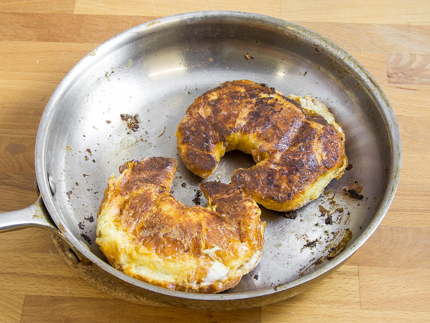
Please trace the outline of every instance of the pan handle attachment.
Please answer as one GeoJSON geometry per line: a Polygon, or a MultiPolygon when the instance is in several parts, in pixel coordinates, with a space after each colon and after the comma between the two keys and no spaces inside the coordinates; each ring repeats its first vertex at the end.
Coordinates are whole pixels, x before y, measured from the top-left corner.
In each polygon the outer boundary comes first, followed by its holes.
{"type": "Polygon", "coordinates": [[[70,258],[74,254],[79,262],[86,263],[91,262],[77,250],[66,238],[56,226],[50,217],[48,211],[47,211],[40,195],[35,203],[23,209],[9,212],[0,213],[0,233],[10,231],[18,230],[30,227],[36,227],[45,229],[59,237],[70,247],[69,251],[70,258]]]}

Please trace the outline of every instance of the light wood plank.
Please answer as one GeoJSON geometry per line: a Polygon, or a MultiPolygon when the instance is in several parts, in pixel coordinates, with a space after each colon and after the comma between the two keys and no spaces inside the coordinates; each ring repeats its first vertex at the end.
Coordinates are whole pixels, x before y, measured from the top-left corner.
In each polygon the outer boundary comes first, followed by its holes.
{"type": "Polygon", "coordinates": [[[37,228],[26,228],[26,229],[15,231],[4,232],[0,234],[0,253],[15,253],[17,254],[26,252],[29,253],[38,253],[53,254],[57,253],[56,248],[51,238],[51,233],[46,230],[41,229],[37,228]]]}
{"type": "Polygon", "coordinates": [[[162,0],[130,0],[124,1],[120,4],[114,0],[98,0],[94,1],[86,0],[76,0],[75,10],[75,14],[113,15],[146,16],[150,16],[161,17],[176,14],[195,11],[218,10],[245,11],[251,13],[257,13],[276,17],[280,17],[281,7],[281,0],[269,0],[262,2],[253,2],[244,0],[240,0],[232,2],[228,2],[221,0],[214,0],[210,1],[204,0],[187,0],[174,2],[162,0]]]}
{"type": "Polygon", "coordinates": [[[429,308],[430,300],[430,291],[428,287],[430,284],[430,271],[426,268],[407,269],[409,268],[374,267],[360,266],[360,289],[361,309],[400,311],[427,312],[430,319],[430,312],[429,308]]]}
{"type": "Polygon", "coordinates": [[[426,54],[408,54],[397,53],[391,54],[387,61],[387,69],[388,79],[389,83],[396,84],[430,84],[430,55],[426,54]]]}
{"type": "Polygon", "coordinates": [[[381,53],[385,54],[396,53],[403,53],[426,54],[430,53],[430,26],[401,25],[397,24],[386,25],[376,24],[367,24],[357,23],[352,19],[345,23],[321,22],[313,22],[296,20],[296,15],[286,20],[291,21],[320,34],[350,53],[357,53],[361,52],[366,53],[381,53]]]}
{"type": "Polygon", "coordinates": [[[321,282],[310,289],[294,297],[278,303],[267,306],[265,307],[271,307],[292,308],[301,304],[306,304],[310,307],[321,308],[330,308],[347,307],[351,309],[360,309],[359,276],[358,267],[353,265],[346,264],[332,274],[321,282]]]}
{"type": "Polygon", "coordinates": [[[40,14],[30,13],[26,14],[6,13],[0,13],[0,20],[4,21],[0,26],[0,41],[22,41],[43,42],[84,43],[94,43],[99,44],[132,27],[146,22],[156,17],[126,16],[99,16],[84,14],[80,15],[64,14],[40,14]]]}
{"type": "Polygon", "coordinates": [[[299,21],[326,22],[334,22],[347,23],[353,21],[356,23],[377,24],[393,24],[416,25],[429,25],[430,7],[426,5],[420,0],[405,1],[397,0],[392,1],[388,0],[381,1],[365,0],[359,1],[337,0],[316,1],[310,0],[282,0],[282,18],[287,20],[292,19],[299,21]]]}
{"type": "Polygon", "coordinates": [[[92,43],[68,43],[46,42],[19,41],[2,41],[0,44],[0,58],[9,64],[0,64],[0,72],[33,74],[40,75],[40,79],[44,79],[46,73],[57,74],[65,74],[85,56],[93,51],[99,45],[92,43]]]}
{"type": "Polygon", "coordinates": [[[430,312],[406,311],[402,312],[394,310],[369,310],[361,309],[339,308],[312,308],[303,303],[293,307],[276,307],[270,306],[262,309],[262,323],[330,323],[337,322],[360,323],[366,322],[379,323],[403,323],[407,322],[422,323],[429,323],[430,312]]]}
{"type": "Polygon", "coordinates": [[[380,226],[372,236],[368,240],[347,262],[348,265],[375,267],[382,268],[387,267],[394,268],[423,269],[430,268],[430,228],[410,227],[405,227],[401,226],[397,227],[380,226]]]}
{"type": "Polygon", "coordinates": [[[24,295],[20,295],[12,294],[12,295],[0,293],[0,322],[9,323],[16,323],[21,322],[21,317],[24,301],[24,295]]]}
{"type": "Polygon", "coordinates": [[[426,118],[430,117],[430,111],[427,107],[427,94],[430,89],[430,85],[414,85],[404,84],[400,85],[396,84],[391,84],[383,88],[384,92],[388,98],[393,109],[397,117],[402,116],[407,116],[414,117],[421,116],[426,118]]]}
{"type": "Polygon", "coordinates": [[[0,12],[26,13],[72,13],[74,8],[75,1],[73,0],[49,1],[51,0],[34,0],[30,1],[22,0],[2,0],[0,3],[0,12]]]}
{"type": "Polygon", "coordinates": [[[56,322],[99,322],[143,322],[148,323],[195,322],[208,323],[212,322],[239,323],[256,323],[261,322],[260,315],[260,309],[235,310],[223,312],[223,311],[218,312],[203,310],[195,310],[171,307],[154,307],[137,305],[114,299],[81,298],[38,296],[27,296],[25,300],[25,304],[21,322],[45,322],[43,323],[56,322]]]}
{"type": "MultiPolygon", "coordinates": [[[[13,138],[9,137],[0,137],[0,173],[9,173],[34,174],[34,151],[35,141],[34,137],[13,138]]],[[[0,126],[5,123],[3,120],[0,120],[0,126]]]]}
{"type": "MultiPolygon", "coordinates": [[[[6,149],[7,145],[14,142],[26,145],[34,144],[40,119],[49,97],[43,97],[42,99],[28,103],[22,102],[23,103],[7,102],[0,102],[0,141],[2,146],[6,149]]],[[[3,163],[7,164],[10,166],[4,166],[3,171],[8,172],[13,172],[12,169],[16,169],[16,165],[11,165],[8,161],[6,150],[1,150],[0,154],[3,154],[3,163]]],[[[30,147],[26,149],[26,154],[30,154],[30,147]]],[[[26,168],[25,173],[30,172],[26,168]]],[[[31,158],[28,155],[26,159],[31,158]]]]}
{"type": "Polygon", "coordinates": [[[2,192],[2,199],[4,202],[0,204],[0,211],[3,212],[17,210],[21,209],[34,203],[37,199],[35,191],[35,182],[36,178],[35,174],[10,174],[0,173],[0,192],[2,192]]]}
{"type": "MultiPolygon", "coordinates": [[[[56,296],[79,297],[85,294],[85,297],[106,298],[111,298],[111,297],[86,283],[79,276],[49,275],[43,273],[41,274],[9,273],[0,273],[0,285],[3,293],[46,296],[56,296]]],[[[69,272],[73,273],[67,266],[61,258],[57,258],[57,262],[61,264],[63,262],[65,267],[60,272],[69,272]]],[[[31,267],[34,262],[29,261],[26,266],[31,267]]],[[[47,265],[45,269],[49,269],[47,265]]]]}

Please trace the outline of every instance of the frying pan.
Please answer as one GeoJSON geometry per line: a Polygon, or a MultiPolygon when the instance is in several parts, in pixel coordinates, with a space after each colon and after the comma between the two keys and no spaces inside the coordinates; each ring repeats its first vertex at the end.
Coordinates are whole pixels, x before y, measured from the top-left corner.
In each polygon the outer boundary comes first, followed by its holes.
{"type": "MultiPolygon", "coordinates": [[[[322,36],[292,23],[266,16],[237,12],[210,11],[188,13],[162,18],[130,29],[102,44],[87,55],[66,75],[49,100],[40,122],[35,145],[35,166],[40,198],[27,209],[1,214],[1,231],[37,226],[50,230],[63,239],[76,261],[96,268],[111,280],[120,282],[129,290],[146,298],[171,305],[207,309],[229,309],[262,306],[294,296],[333,272],[366,241],[382,221],[394,197],[399,180],[401,164],[401,140],[395,116],[386,97],[371,75],[349,54],[322,36]],[[110,174],[118,174],[118,166],[129,160],[152,156],[177,158],[179,166],[172,189],[172,195],[185,204],[195,206],[198,184],[204,181],[191,174],[182,163],[177,153],[175,131],[187,108],[199,95],[223,82],[245,78],[273,87],[285,94],[311,95],[326,104],[346,133],[346,151],[350,165],[341,179],[332,181],[320,198],[297,211],[285,214],[262,209],[262,218],[267,224],[263,254],[260,264],[234,288],[221,294],[205,295],[172,291],[145,283],[129,277],[109,266],[95,242],[97,212],[110,174]]],[[[207,180],[218,180],[228,183],[233,172],[239,167],[251,167],[254,163],[249,155],[231,151],[223,158],[217,171],[207,180]]]]}

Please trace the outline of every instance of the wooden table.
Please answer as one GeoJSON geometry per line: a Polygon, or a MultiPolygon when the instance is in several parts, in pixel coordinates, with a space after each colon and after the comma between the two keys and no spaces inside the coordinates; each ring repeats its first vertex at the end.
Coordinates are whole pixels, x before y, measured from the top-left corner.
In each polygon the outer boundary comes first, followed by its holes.
{"type": "Polygon", "coordinates": [[[34,145],[38,124],[47,101],[62,78],[83,56],[111,37],[133,26],[167,15],[200,10],[238,10],[269,15],[297,23],[321,34],[349,52],[367,68],[384,90],[394,109],[400,128],[403,146],[403,166],[400,184],[392,206],[378,230],[341,269],[318,285],[294,298],[262,308],[224,312],[201,311],[170,307],[136,305],[108,296],[92,287],[71,271],[57,251],[49,233],[39,229],[28,229],[0,234],[0,322],[287,322],[430,322],[430,184],[430,110],[428,101],[430,90],[430,4],[427,0],[393,1],[371,0],[350,1],[280,0],[217,1],[189,0],[177,1],[155,0],[57,0],[17,1],[1,0],[0,5],[0,191],[0,211],[18,210],[29,205],[35,201],[34,145]]]}

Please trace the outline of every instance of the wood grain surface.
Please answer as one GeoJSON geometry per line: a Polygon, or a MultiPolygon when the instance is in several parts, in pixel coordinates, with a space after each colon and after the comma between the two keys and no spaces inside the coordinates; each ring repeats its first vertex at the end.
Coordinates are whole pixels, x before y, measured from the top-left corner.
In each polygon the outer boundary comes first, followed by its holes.
{"type": "Polygon", "coordinates": [[[136,25],[164,16],[197,10],[235,10],[264,14],[294,22],[323,35],[353,55],[375,78],[389,99],[399,123],[403,147],[403,164],[400,183],[395,199],[382,224],[364,245],[334,274],[309,290],[295,297],[279,303],[255,309],[225,312],[203,311],[155,305],[138,305],[113,298],[91,286],[70,269],[58,252],[49,233],[39,228],[0,233],[0,322],[376,322],[430,322],[430,155],[430,109],[428,101],[430,90],[430,2],[426,0],[350,0],[269,0],[265,1],[187,0],[178,1],[156,0],[1,0],[0,7],[0,212],[21,209],[33,203],[37,197],[35,190],[34,151],[36,133],[43,109],[57,85],[71,68],[90,51],[113,36],[136,25]]]}

